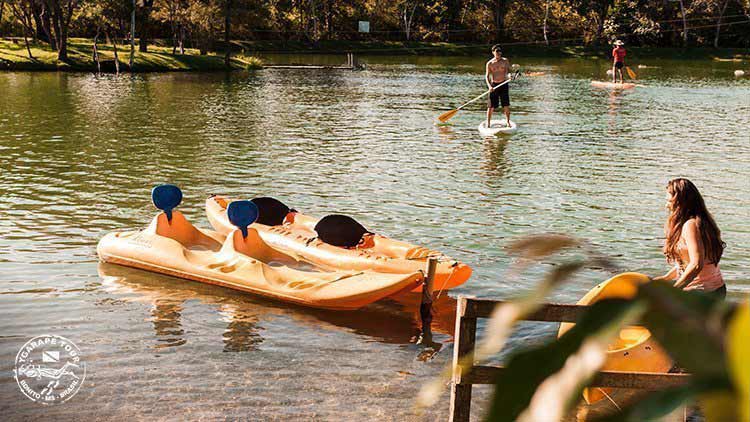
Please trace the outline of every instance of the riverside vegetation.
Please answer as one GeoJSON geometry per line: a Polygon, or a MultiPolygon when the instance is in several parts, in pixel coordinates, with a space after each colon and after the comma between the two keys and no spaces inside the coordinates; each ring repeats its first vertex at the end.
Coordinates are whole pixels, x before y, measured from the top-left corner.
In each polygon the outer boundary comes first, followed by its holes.
{"type": "MultiPolygon", "coordinates": [[[[617,37],[631,46],[695,48],[700,47],[747,47],[750,43],[750,0],[683,0],[667,2],[643,2],[632,0],[534,0],[519,2],[505,0],[457,1],[385,0],[278,2],[255,0],[140,0],[133,3],[111,0],[0,0],[0,36],[17,37],[16,44],[2,46],[4,68],[71,68],[92,66],[100,50],[110,60],[114,60],[115,44],[126,45],[128,54],[137,42],[140,58],[133,55],[133,68],[146,70],[215,69],[222,59],[225,69],[257,65],[257,60],[243,58],[231,59],[232,53],[243,48],[240,40],[249,40],[255,47],[271,40],[281,50],[354,50],[417,51],[422,54],[483,46],[492,43],[553,46],[560,45],[601,48],[617,37]],[[369,22],[368,33],[360,32],[359,21],[369,22]],[[56,52],[58,63],[52,63],[51,52],[56,52]],[[75,40],[70,37],[88,38],[92,41],[75,40]],[[381,47],[367,49],[373,42],[381,47]],[[156,47],[154,40],[165,40],[156,47]],[[20,60],[25,51],[28,61],[20,60]]],[[[129,53],[124,60],[130,64],[129,53]]]]}

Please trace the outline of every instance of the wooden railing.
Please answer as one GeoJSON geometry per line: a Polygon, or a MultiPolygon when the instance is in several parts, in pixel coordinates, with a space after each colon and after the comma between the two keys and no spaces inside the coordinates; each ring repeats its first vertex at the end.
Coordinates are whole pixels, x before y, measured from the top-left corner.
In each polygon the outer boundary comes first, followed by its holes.
{"type": "MultiPolygon", "coordinates": [[[[504,367],[486,366],[473,366],[464,370],[457,364],[465,357],[472,363],[476,339],[477,318],[488,318],[496,306],[503,303],[502,301],[473,299],[459,296],[457,303],[452,376],[449,421],[454,422],[469,422],[473,384],[494,384],[496,378],[503,373],[504,367]]],[[[656,390],[681,385],[687,381],[689,374],[601,371],[589,386],[602,387],[656,390]]],[[[544,304],[539,310],[523,319],[529,321],[556,322],[575,322],[588,306],[559,304],[544,304]]]]}

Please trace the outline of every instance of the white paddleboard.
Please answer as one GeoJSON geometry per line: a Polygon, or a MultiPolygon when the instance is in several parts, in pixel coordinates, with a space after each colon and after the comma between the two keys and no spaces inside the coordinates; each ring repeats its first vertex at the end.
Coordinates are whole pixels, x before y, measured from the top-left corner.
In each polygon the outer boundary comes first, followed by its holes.
{"type": "Polygon", "coordinates": [[[493,136],[505,134],[510,134],[516,132],[517,126],[515,122],[511,121],[508,127],[506,120],[491,120],[490,126],[488,129],[486,120],[484,120],[479,124],[478,129],[481,135],[486,136],[493,136]]]}
{"type": "Polygon", "coordinates": [[[614,89],[631,89],[636,87],[636,84],[627,82],[623,83],[614,83],[606,81],[597,81],[593,80],[590,85],[597,88],[614,89]]]}

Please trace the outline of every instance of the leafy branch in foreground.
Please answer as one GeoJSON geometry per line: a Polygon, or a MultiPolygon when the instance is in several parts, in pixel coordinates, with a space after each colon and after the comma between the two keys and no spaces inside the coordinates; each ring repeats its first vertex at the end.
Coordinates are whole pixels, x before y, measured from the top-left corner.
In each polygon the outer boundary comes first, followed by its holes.
{"type": "MultiPolygon", "coordinates": [[[[658,419],[688,401],[698,401],[708,421],[750,420],[750,325],[750,301],[738,306],[699,292],[684,292],[662,282],[647,282],[633,286],[634,296],[629,299],[603,299],[590,306],[573,328],[549,343],[513,353],[503,373],[496,382],[495,393],[487,419],[492,421],[557,420],[569,414],[580,401],[581,393],[605,363],[609,343],[620,331],[639,320],[679,366],[693,374],[684,385],[647,394],[633,400],[604,419],[615,421],[638,421],[658,419]]],[[[586,266],[600,266],[607,261],[590,253],[585,260],[557,265],[530,294],[497,307],[488,324],[486,338],[477,349],[476,360],[485,360],[504,346],[516,322],[537,309],[554,288],[571,278],[577,271],[586,266]]],[[[510,251],[528,260],[545,259],[565,249],[583,246],[581,242],[555,236],[537,236],[516,241],[510,251]]],[[[448,369],[441,379],[427,385],[420,396],[419,405],[427,405],[436,398],[450,373],[448,369]]],[[[462,368],[467,371],[475,362],[459,362],[462,368]]]]}

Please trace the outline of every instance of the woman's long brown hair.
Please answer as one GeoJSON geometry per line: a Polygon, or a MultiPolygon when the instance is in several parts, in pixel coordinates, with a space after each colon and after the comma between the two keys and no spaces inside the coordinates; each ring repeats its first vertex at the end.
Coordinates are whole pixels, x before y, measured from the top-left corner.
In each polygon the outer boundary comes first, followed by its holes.
{"type": "Polygon", "coordinates": [[[720,230],[706,207],[703,199],[696,186],[686,178],[677,178],[668,182],[667,190],[673,199],[672,208],[665,227],[666,240],[663,251],[670,262],[675,262],[680,258],[677,250],[683,226],[689,219],[695,218],[700,234],[704,257],[708,263],[719,264],[725,245],[721,238],[720,230]]]}

